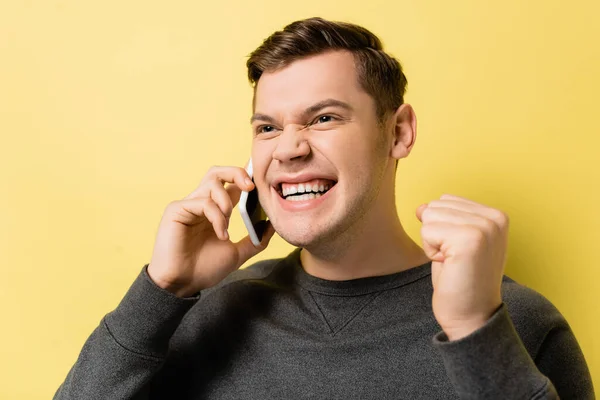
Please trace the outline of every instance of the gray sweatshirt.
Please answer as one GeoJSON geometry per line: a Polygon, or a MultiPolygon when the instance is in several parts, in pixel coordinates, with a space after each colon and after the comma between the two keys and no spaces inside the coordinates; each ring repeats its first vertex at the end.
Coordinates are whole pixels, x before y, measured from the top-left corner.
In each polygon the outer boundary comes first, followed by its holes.
{"type": "Polygon", "coordinates": [[[503,304],[482,328],[457,341],[448,341],[432,314],[431,263],[390,275],[345,281],[327,281],[309,275],[302,269],[297,248],[285,258],[263,261],[233,273],[217,286],[190,298],[179,298],[155,285],[149,277],[145,266],[117,308],[106,315],[84,345],[79,357],[55,395],[57,399],[420,399],[594,399],[592,382],[583,354],[567,322],[552,304],[541,295],[505,277],[503,281],[503,304]]]}

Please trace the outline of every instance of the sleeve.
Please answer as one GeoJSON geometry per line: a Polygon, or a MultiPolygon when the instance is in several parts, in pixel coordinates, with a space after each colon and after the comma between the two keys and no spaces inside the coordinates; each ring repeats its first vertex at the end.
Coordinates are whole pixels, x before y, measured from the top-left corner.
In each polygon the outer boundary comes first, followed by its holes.
{"type": "Polygon", "coordinates": [[[77,360],[54,396],[55,400],[88,399],[147,399],[148,395],[142,393],[147,384],[158,371],[166,358],[170,339],[186,313],[199,300],[199,296],[182,299],[157,286],[147,274],[146,264],[116,309],[105,316],[85,343],[77,360]]]}
{"type": "Polygon", "coordinates": [[[529,399],[533,400],[570,399],[595,399],[589,372],[581,351],[570,329],[551,330],[541,345],[535,361],[529,354],[515,329],[504,303],[484,326],[471,334],[456,341],[450,341],[443,332],[438,333],[433,340],[442,357],[448,376],[461,399],[529,399]]]}
{"type": "Polygon", "coordinates": [[[561,399],[595,399],[592,379],[582,351],[571,329],[566,323],[550,331],[545,338],[535,358],[535,362],[541,372],[550,379],[553,383],[561,399]]]}

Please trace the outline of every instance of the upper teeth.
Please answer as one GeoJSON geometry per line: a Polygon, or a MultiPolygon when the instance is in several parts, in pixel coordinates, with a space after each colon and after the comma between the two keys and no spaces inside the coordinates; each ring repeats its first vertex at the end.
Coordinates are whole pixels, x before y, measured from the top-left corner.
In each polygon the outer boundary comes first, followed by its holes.
{"type": "Polygon", "coordinates": [[[320,184],[305,184],[301,183],[296,185],[288,186],[282,190],[283,196],[286,196],[298,193],[323,192],[329,189],[331,187],[328,185],[320,184]]]}

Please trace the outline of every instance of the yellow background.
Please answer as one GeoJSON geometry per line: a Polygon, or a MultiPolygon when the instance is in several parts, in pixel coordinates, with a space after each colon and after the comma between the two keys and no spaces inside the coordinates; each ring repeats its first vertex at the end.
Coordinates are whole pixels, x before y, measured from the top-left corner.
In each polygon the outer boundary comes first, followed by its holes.
{"type": "MultiPolygon", "coordinates": [[[[400,59],[410,82],[406,99],[416,108],[419,124],[417,143],[412,155],[399,166],[397,184],[399,212],[409,233],[418,240],[419,224],[414,215],[415,207],[446,192],[456,194],[505,210],[512,217],[507,274],[547,296],[569,320],[586,355],[596,386],[600,388],[600,350],[595,343],[600,319],[597,297],[599,291],[598,244],[600,225],[598,97],[600,90],[600,1],[407,1],[199,1],[3,1],[0,5],[0,302],[2,327],[0,333],[0,399],[50,398],[74,362],[85,340],[106,313],[114,308],[151,254],[156,229],[165,205],[192,192],[210,165],[243,165],[249,154],[251,89],[246,80],[245,58],[267,35],[294,20],[317,15],[362,24],[380,36],[389,51],[400,59]]],[[[283,256],[292,249],[279,238],[259,258],[283,256]]],[[[245,233],[239,217],[233,220],[232,237],[237,240],[245,233]]]]}

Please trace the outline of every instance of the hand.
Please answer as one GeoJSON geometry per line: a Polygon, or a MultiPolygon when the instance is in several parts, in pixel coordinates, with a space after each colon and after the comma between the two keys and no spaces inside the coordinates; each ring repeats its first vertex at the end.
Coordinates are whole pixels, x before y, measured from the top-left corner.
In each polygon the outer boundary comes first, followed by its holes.
{"type": "Polygon", "coordinates": [[[432,261],[432,281],[434,289],[432,303],[433,311],[436,319],[450,340],[456,340],[468,335],[484,325],[502,303],[501,292],[501,284],[504,271],[507,246],[509,221],[507,215],[500,211],[458,196],[442,195],[439,199],[418,207],[416,211],[417,218],[422,222],[421,233],[424,251],[432,261]]]}
{"type": "Polygon", "coordinates": [[[272,225],[268,222],[260,247],[255,247],[248,236],[236,243],[231,242],[227,230],[233,208],[239,201],[241,190],[250,191],[255,187],[245,169],[237,167],[214,167],[209,170],[196,190],[182,200],[172,202],[166,208],[159,226],[151,260],[148,269],[148,274],[157,285],[181,297],[186,297],[217,284],[246,261],[266,248],[274,232],[272,225]],[[226,188],[222,184],[226,182],[233,183],[226,188]]]}

